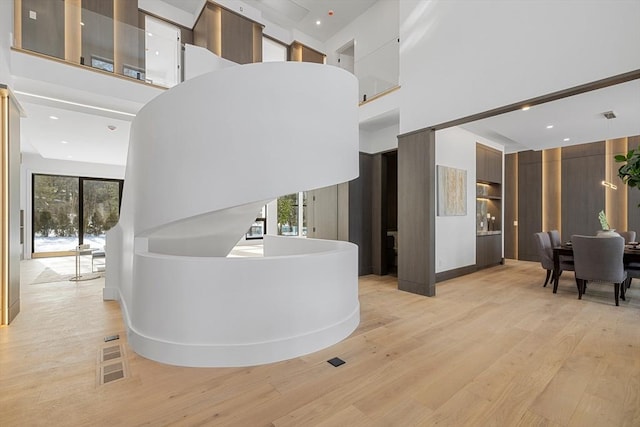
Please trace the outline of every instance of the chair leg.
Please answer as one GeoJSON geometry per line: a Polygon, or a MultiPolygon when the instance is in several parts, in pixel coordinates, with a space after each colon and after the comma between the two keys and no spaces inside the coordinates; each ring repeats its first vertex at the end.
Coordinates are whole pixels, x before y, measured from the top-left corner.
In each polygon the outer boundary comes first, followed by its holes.
{"type": "MultiPolygon", "coordinates": [[[[626,293],[625,288],[626,290],[625,282],[622,282],[620,285],[620,298],[624,301],[626,301],[626,293]]],[[[626,279],[625,280],[626,282],[626,279]]]]}
{"type": "Polygon", "coordinates": [[[576,282],[578,290],[579,298],[580,299],[582,299],[582,292],[583,294],[582,288],[583,284],[583,280],[581,279],[576,278],[576,282]]]}
{"type": "Polygon", "coordinates": [[[619,306],[619,297],[620,285],[619,283],[615,283],[614,286],[615,298],[615,302],[616,306],[619,306]]]}
{"type": "Polygon", "coordinates": [[[549,281],[549,279],[551,275],[552,270],[546,270],[546,278],[543,287],[546,287],[549,281]]]}

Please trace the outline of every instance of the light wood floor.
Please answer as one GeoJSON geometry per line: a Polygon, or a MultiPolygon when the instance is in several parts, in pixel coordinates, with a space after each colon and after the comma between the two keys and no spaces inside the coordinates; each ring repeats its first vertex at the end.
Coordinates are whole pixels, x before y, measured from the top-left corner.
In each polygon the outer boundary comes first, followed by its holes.
{"type": "Polygon", "coordinates": [[[439,284],[437,298],[427,298],[397,291],[395,278],[368,276],[360,279],[361,325],[348,339],[326,350],[280,363],[248,368],[201,369],[168,366],[144,359],[127,347],[128,377],[103,385],[97,385],[98,352],[105,336],[118,333],[126,344],[118,303],[101,301],[102,280],[27,285],[45,268],[39,260],[23,262],[22,311],[11,326],[0,328],[0,426],[118,425],[345,426],[427,426],[435,425],[470,426],[640,426],[640,284],[637,280],[620,307],[615,308],[612,287],[592,285],[581,302],[570,274],[564,273],[558,294],[541,286],[545,274],[538,264],[510,261],[505,265],[439,284]],[[348,363],[335,369],[325,361],[337,355],[348,363]]]}

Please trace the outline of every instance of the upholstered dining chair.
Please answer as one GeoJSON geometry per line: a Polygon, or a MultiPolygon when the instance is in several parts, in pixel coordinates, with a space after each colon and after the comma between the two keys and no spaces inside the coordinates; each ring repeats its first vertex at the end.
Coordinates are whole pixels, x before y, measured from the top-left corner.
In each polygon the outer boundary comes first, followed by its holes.
{"type": "MultiPolygon", "coordinates": [[[[534,234],[540,260],[542,266],[547,272],[546,278],[543,286],[546,287],[553,272],[554,267],[553,256],[553,247],[548,233],[544,232],[539,232],[534,234]]],[[[564,262],[560,261],[560,272],[558,272],[558,278],[563,270],[573,271],[574,267],[572,262],[564,262]]]]}
{"type": "Polygon", "coordinates": [[[552,274],[554,267],[553,257],[551,243],[549,237],[545,232],[534,233],[534,236],[536,243],[539,257],[542,268],[546,270],[546,276],[545,281],[543,286],[546,287],[552,274]]]}
{"type": "Polygon", "coordinates": [[[634,231],[618,231],[617,233],[624,239],[625,243],[625,244],[636,241],[636,232],[634,231]]]}
{"type": "MultiPolygon", "coordinates": [[[[563,271],[574,271],[573,260],[573,256],[561,255],[559,259],[561,267],[561,269],[558,273],[558,279],[563,271]]],[[[547,232],[549,236],[551,244],[551,248],[557,247],[562,244],[560,233],[558,230],[551,230],[547,232]]]]}
{"type": "Polygon", "coordinates": [[[617,236],[604,238],[592,236],[573,235],[571,239],[573,247],[576,280],[578,284],[579,299],[582,299],[586,282],[602,282],[614,284],[614,293],[616,306],[619,306],[619,295],[624,301],[627,275],[623,264],[624,244],[624,238],[617,236]]]}

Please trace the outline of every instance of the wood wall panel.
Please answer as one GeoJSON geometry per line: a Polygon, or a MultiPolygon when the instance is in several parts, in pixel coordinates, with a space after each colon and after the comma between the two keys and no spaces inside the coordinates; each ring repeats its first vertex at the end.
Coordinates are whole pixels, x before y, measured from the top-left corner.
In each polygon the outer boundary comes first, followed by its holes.
{"type": "Polygon", "coordinates": [[[372,216],[372,237],[371,245],[373,274],[382,275],[387,274],[386,251],[386,229],[385,227],[387,218],[386,209],[387,202],[386,191],[386,164],[382,153],[373,155],[372,168],[372,202],[371,206],[372,216]]]}
{"type": "Polygon", "coordinates": [[[349,189],[348,193],[349,201],[349,241],[359,246],[358,254],[359,258],[359,275],[364,275],[371,274],[373,270],[372,263],[371,249],[372,223],[372,170],[373,156],[365,153],[360,153],[359,160],[359,177],[349,182],[349,189]]]}
{"type": "Polygon", "coordinates": [[[397,231],[397,226],[398,188],[397,182],[398,178],[397,163],[397,151],[384,153],[387,165],[387,192],[386,190],[387,198],[387,216],[386,227],[387,231],[397,231]]]}
{"type": "Polygon", "coordinates": [[[557,230],[562,232],[562,226],[561,213],[562,209],[561,204],[561,148],[557,148],[542,151],[542,231],[557,230]]]}
{"type": "MultiPolygon", "coordinates": [[[[640,188],[631,188],[627,187],[628,197],[628,229],[636,231],[638,235],[637,234],[636,240],[640,239],[640,188]]],[[[640,149],[640,136],[628,137],[628,148],[638,150],[640,149]]],[[[618,191],[622,189],[620,187],[618,191]]]]}
{"type": "Polygon", "coordinates": [[[402,290],[423,295],[436,296],[435,279],[435,131],[424,130],[400,136],[398,142],[398,288],[402,290]]]}
{"type": "Polygon", "coordinates": [[[65,58],[65,40],[64,36],[65,24],[65,6],[63,0],[21,0],[21,9],[22,48],[28,50],[63,59],[65,58]],[[35,13],[35,19],[32,18],[33,13],[35,13]]]}
{"type": "Polygon", "coordinates": [[[562,238],[567,241],[573,234],[594,235],[601,228],[598,218],[598,213],[605,208],[605,187],[600,184],[605,176],[605,143],[605,141],[588,144],[583,144],[562,148],[562,238]]]}
{"type": "Polygon", "coordinates": [[[539,261],[536,245],[534,239],[533,234],[542,230],[542,153],[539,151],[523,151],[518,154],[518,213],[519,217],[518,222],[518,256],[520,260],[539,261]]]}
{"type": "Polygon", "coordinates": [[[308,47],[303,45],[302,48],[302,62],[307,62],[323,64],[324,62],[325,55],[308,47]]]}
{"type": "Polygon", "coordinates": [[[486,146],[482,144],[476,143],[476,163],[477,167],[476,172],[476,179],[479,181],[497,183],[502,183],[502,152],[499,151],[486,146]]]}
{"type": "Polygon", "coordinates": [[[518,221],[517,201],[518,163],[518,153],[513,154],[509,154],[505,156],[505,172],[504,195],[503,205],[504,207],[504,223],[502,228],[504,236],[504,254],[505,258],[514,259],[518,259],[517,247],[518,237],[518,227],[514,225],[514,221],[518,221]]]}
{"type": "Polygon", "coordinates": [[[221,9],[221,29],[222,51],[221,56],[224,58],[240,64],[252,63],[254,55],[253,48],[254,31],[253,26],[254,22],[225,9],[221,9]]]}

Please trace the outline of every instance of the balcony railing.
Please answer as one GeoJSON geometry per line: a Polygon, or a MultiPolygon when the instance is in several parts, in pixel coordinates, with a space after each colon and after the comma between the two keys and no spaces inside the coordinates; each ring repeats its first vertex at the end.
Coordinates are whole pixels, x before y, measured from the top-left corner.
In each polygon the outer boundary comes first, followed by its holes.
{"type": "Polygon", "coordinates": [[[359,80],[359,98],[362,103],[384,93],[398,86],[399,80],[399,46],[398,39],[394,37],[374,51],[367,55],[355,61],[354,66],[354,73],[359,80]]]}
{"type": "Polygon", "coordinates": [[[126,2],[115,3],[110,1],[103,4],[114,6],[104,14],[81,7],[71,1],[57,2],[42,2],[38,5],[42,9],[32,10],[22,6],[22,1],[16,1],[14,28],[14,48],[37,53],[78,65],[92,68],[148,83],[169,88],[182,80],[180,69],[181,61],[181,48],[178,28],[173,32],[150,20],[160,21],[151,17],[145,16],[145,30],[138,27],[138,8],[122,11],[126,2]],[[152,31],[153,25],[163,31],[152,31]]]}

